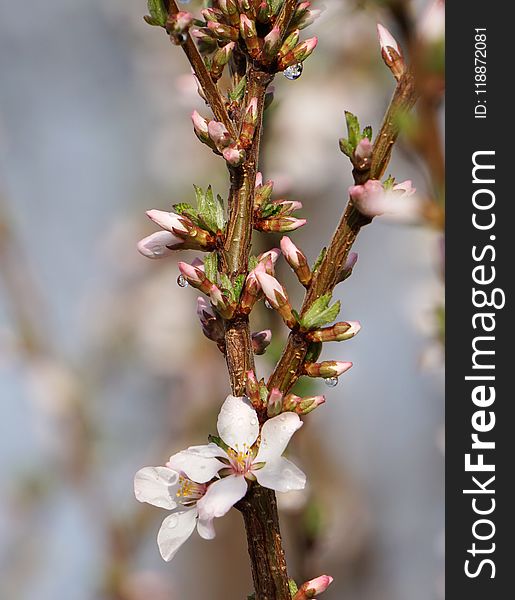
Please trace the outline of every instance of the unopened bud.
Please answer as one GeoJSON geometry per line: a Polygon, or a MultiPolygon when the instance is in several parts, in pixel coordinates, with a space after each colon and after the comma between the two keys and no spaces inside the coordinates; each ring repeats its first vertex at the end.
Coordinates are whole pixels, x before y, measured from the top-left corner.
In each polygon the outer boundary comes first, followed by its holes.
{"type": "Polygon", "coordinates": [[[209,135],[208,128],[208,120],[203,117],[195,110],[192,114],[191,117],[193,123],[194,129],[195,134],[199,140],[203,143],[207,145],[212,149],[216,151],[217,150],[216,146],[212,140],[209,135]]]}
{"type": "Polygon", "coordinates": [[[288,299],[286,291],[276,278],[263,271],[257,270],[256,275],[259,284],[269,303],[274,309],[278,311],[281,316],[288,327],[293,328],[297,322],[292,312],[292,308],[288,299]]]}
{"type": "Polygon", "coordinates": [[[307,262],[306,256],[295,245],[286,235],[281,240],[280,244],[282,252],[288,263],[292,268],[296,274],[300,282],[305,286],[309,285],[311,278],[311,270],[307,262]]]}
{"type": "Polygon", "coordinates": [[[358,143],[354,152],[353,158],[353,162],[356,168],[362,170],[366,168],[369,164],[372,156],[373,145],[371,141],[366,137],[358,143]]]}
{"type": "Polygon", "coordinates": [[[294,600],[307,600],[315,598],[320,594],[326,591],[329,586],[333,581],[332,577],[327,575],[323,575],[304,583],[299,589],[295,596],[294,595],[294,600]]]}
{"type": "Polygon", "coordinates": [[[225,329],[223,321],[213,310],[211,306],[202,296],[197,299],[197,314],[201,324],[204,335],[209,339],[217,343],[221,343],[224,339],[225,329]]]}
{"type": "Polygon", "coordinates": [[[270,343],[272,338],[272,334],[271,330],[267,329],[259,332],[255,332],[251,334],[251,338],[253,350],[254,355],[263,355],[270,343]]]}
{"type": "Polygon", "coordinates": [[[273,181],[269,180],[262,184],[258,185],[255,190],[254,203],[254,207],[255,209],[259,208],[262,204],[266,204],[269,200],[272,194],[274,185],[273,181]]]}
{"type": "Polygon", "coordinates": [[[228,131],[223,123],[213,120],[208,123],[208,130],[209,136],[219,151],[221,151],[232,143],[232,139],[228,131]]]}
{"type": "Polygon", "coordinates": [[[207,25],[209,30],[213,33],[215,37],[221,41],[237,41],[239,37],[239,31],[234,27],[220,23],[210,21],[207,25]]]}
{"type": "Polygon", "coordinates": [[[318,37],[313,37],[296,46],[294,49],[279,60],[278,67],[280,70],[284,70],[290,66],[292,66],[301,63],[309,57],[317,45],[318,41],[318,37]]]}
{"type": "Polygon", "coordinates": [[[262,0],[259,5],[256,12],[256,20],[260,22],[265,24],[270,22],[271,16],[269,10],[269,6],[267,0],[262,0]]]}
{"type": "Polygon", "coordinates": [[[137,250],[144,256],[148,258],[155,259],[163,258],[172,254],[175,249],[180,249],[185,241],[168,231],[158,231],[146,237],[137,243],[137,250]]]}
{"type": "Polygon", "coordinates": [[[340,376],[352,367],[352,362],[334,361],[325,361],[318,363],[307,363],[304,368],[305,374],[311,377],[331,378],[340,376]]]}
{"type": "Polygon", "coordinates": [[[242,125],[239,140],[242,147],[249,148],[252,144],[258,120],[258,101],[256,97],[253,97],[249,102],[244,113],[242,125]]]}
{"type": "Polygon", "coordinates": [[[147,216],[155,223],[163,229],[169,231],[182,240],[181,249],[212,249],[214,242],[213,236],[208,232],[195,225],[188,217],[170,212],[153,209],[146,212],[147,216]]]}
{"type": "Polygon", "coordinates": [[[352,201],[359,212],[369,217],[379,216],[385,212],[385,204],[384,200],[385,196],[383,185],[379,180],[371,179],[364,184],[349,187],[349,194],[352,201]]]}
{"type": "Polygon", "coordinates": [[[228,164],[233,167],[237,167],[241,165],[245,160],[246,154],[244,149],[240,148],[235,144],[232,144],[226,148],[222,151],[222,155],[228,164]]]}
{"type": "Polygon", "coordinates": [[[265,267],[257,267],[248,273],[240,299],[240,309],[243,314],[249,314],[259,298],[261,294],[261,289],[256,276],[256,270],[259,268],[263,269],[265,267]]]}
{"type": "Polygon", "coordinates": [[[277,388],[273,388],[270,392],[268,397],[267,406],[267,413],[268,417],[273,417],[278,415],[282,412],[283,404],[283,395],[281,391],[277,388]]]}
{"type": "Polygon", "coordinates": [[[277,248],[272,248],[272,249],[263,253],[258,256],[259,265],[263,265],[264,271],[270,275],[274,276],[274,271],[275,265],[278,259],[282,252],[277,248]]]}
{"type": "Polygon", "coordinates": [[[186,40],[188,31],[193,21],[193,16],[191,13],[181,11],[169,16],[166,25],[166,29],[170,37],[172,42],[178,45],[183,44],[186,40]]]}
{"type": "Polygon", "coordinates": [[[211,7],[207,8],[203,9],[200,11],[206,22],[219,22],[223,19],[223,15],[222,11],[211,7]]]}
{"type": "Polygon", "coordinates": [[[209,54],[217,49],[217,40],[214,36],[213,32],[207,28],[192,28],[190,31],[191,35],[197,42],[199,50],[201,54],[209,54]]]}
{"type": "Polygon", "coordinates": [[[274,59],[280,47],[281,43],[281,33],[280,28],[276,26],[264,37],[263,53],[265,57],[271,60],[274,59]]]}
{"type": "Polygon", "coordinates": [[[246,14],[240,14],[240,33],[244,40],[247,47],[249,53],[252,58],[256,58],[260,54],[260,49],[259,40],[257,34],[255,21],[249,19],[246,14]]]}
{"type": "Polygon", "coordinates": [[[251,370],[247,372],[245,387],[246,394],[253,406],[258,410],[263,409],[263,404],[261,400],[260,390],[260,386],[255,375],[254,371],[251,370]]]}
{"type": "Polygon", "coordinates": [[[225,66],[229,61],[232,55],[235,46],[235,42],[230,42],[218,49],[213,56],[211,63],[210,70],[210,74],[212,78],[215,82],[222,76],[223,70],[225,66]]]}
{"type": "Polygon", "coordinates": [[[353,338],[360,331],[361,327],[360,323],[356,321],[351,321],[347,322],[340,322],[330,327],[311,331],[306,334],[308,341],[317,342],[344,341],[353,338]]]}
{"type": "Polygon", "coordinates": [[[402,51],[397,42],[390,32],[382,24],[377,24],[377,31],[380,44],[382,57],[385,63],[390,69],[396,80],[399,81],[406,69],[402,51]]]}
{"type": "Polygon", "coordinates": [[[230,24],[234,26],[239,26],[239,13],[237,4],[236,0],[218,0],[218,4],[220,9],[227,18],[230,24]]]}
{"type": "Polygon", "coordinates": [[[319,406],[325,403],[326,399],[322,394],[317,396],[313,396],[302,398],[295,411],[300,415],[306,415],[315,410],[319,406]]]}
{"type": "Polygon", "coordinates": [[[300,35],[300,30],[296,29],[286,37],[278,53],[278,58],[279,60],[288,55],[297,45],[299,41],[300,35]]]}
{"type": "Polygon", "coordinates": [[[260,231],[267,232],[275,232],[284,233],[293,231],[305,225],[307,221],[306,219],[299,219],[291,217],[277,217],[279,218],[261,219],[255,223],[255,228],[260,231]]]}

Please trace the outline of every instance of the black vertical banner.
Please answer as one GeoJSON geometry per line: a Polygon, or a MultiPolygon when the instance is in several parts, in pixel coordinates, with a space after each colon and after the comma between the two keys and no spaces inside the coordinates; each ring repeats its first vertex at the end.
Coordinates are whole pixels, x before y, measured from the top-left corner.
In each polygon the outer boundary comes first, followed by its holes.
{"type": "Polygon", "coordinates": [[[515,33],[508,12],[509,4],[496,0],[459,2],[447,1],[446,48],[446,160],[447,166],[446,321],[447,327],[446,398],[446,594],[449,599],[492,600],[514,597],[512,590],[515,576],[515,554],[513,548],[515,496],[515,390],[513,384],[515,372],[513,297],[515,230],[513,223],[515,207],[515,152],[511,149],[515,133],[514,52],[515,33]]]}

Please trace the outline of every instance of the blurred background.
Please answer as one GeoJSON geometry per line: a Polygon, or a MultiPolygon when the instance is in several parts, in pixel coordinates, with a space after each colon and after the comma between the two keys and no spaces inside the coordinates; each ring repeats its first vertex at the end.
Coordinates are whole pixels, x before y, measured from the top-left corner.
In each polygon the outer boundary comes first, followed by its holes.
{"type": "MultiPolygon", "coordinates": [[[[5,600],[243,600],[252,590],[242,517],[235,510],[216,522],[217,539],[208,543],[194,534],[170,565],[160,560],[155,537],[165,511],[137,503],[132,490],[133,475],[141,466],[159,464],[186,445],[205,443],[228,388],[223,356],[202,334],[195,315],[195,290],[178,288],[176,260],[148,261],[136,252],[136,241],[154,230],[143,211],[193,199],[193,183],[227,196],[228,180],[220,160],[194,138],[189,116],[194,107],[206,114],[183,53],[158,29],[144,24],[145,0],[27,0],[22,3],[0,0],[0,393],[2,412],[0,444],[0,599],[5,600]]],[[[342,319],[361,320],[363,330],[353,341],[326,346],[323,357],[354,361],[354,368],[332,389],[321,384],[312,389],[327,395],[327,403],[309,416],[290,453],[308,475],[308,490],[279,497],[290,574],[300,582],[325,572],[336,579],[324,596],[328,600],[429,600],[443,597],[443,496],[442,249],[441,62],[422,59],[427,68],[418,116],[412,119],[388,169],[398,180],[411,179],[417,189],[418,217],[391,222],[377,218],[358,238],[359,260],[352,277],[335,292],[342,301],[342,319]]],[[[346,201],[346,188],[352,184],[350,161],[338,151],[338,139],[345,134],[343,109],[352,111],[377,131],[395,83],[380,57],[374,26],[380,20],[413,53],[422,35],[428,47],[441,42],[442,30],[427,15],[426,2],[324,0],[325,14],[307,31],[321,40],[296,82],[277,75],[274,105],[267,113],[262,172],[276,181],[277,194],[303,202],[308,225],[292,236],[312,261],[328,241],[346,201]]],[[[258,366],[259,376],[268,375],[287,333],[262,303],[253,316],[254,329],[273,326],[278,335],[258,366]]],[[[283,264],[279,268],[291,297],[301,304],[301,290],[283,264]]],[[[258,234],[258,251],[278,244],[279,238],[258,234]]]]}

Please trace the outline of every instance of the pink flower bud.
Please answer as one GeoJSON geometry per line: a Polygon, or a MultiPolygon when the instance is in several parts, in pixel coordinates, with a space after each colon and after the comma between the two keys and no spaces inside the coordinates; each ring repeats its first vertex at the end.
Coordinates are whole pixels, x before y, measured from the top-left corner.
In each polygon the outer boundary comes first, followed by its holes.
{"type": "Polygon", "coordinates": [[[385,197],[383,185],[377,180],[372,179],[361,185],[357,185],[349,187],[349,195],[355,206],[361,213],[369,217],[379,216],[384,213],[386,208],[385,203],[385,197]]]}
{"type": "Polygon", "coordinates": [[[280,232],[284,233],[293,231],[305,225],[307,221],[306,219],[299,219],[291,217],[276,217],[278,218],[263,219],[256,221],[255,228],[261,231],[268,232],[280,232]]]}
{"type": "Polygon", "coordinates": [[[220,150],[228,146],[232,141],[229,133],[224,124],[213,120],[208,123],[208,130],[209,136],[216,146],[220,150]]]}
{"type": "Polygon", "coordinates": [[[311,599],[326,591],[330,585],[333,581],[333,577],[326,575],[322,575],[303,584],[295,597],[295,600],[300,600],[311,599]]]}
{"type": "Polygon", "coordinates": [[[349,321],[347,322],[340,322],[330,327],[309,331],[306,335],[307,339],[313,342],[345,341],[354,337],[360,331],[361,327],[360,323],[356,321],[349,321]]]}
{"type": "Polygon", "coordinates": [[[219,344],[223,342],[224,338],[225,328],[223,322],[220,318],[214,311],[212,307],[202,296],[197,299],[197,312],[202,328],[204,335],[209,339],[219,344]]]}
{"type": "Polygon", "coordinates": [[[190,284],[195,285],[200,285],[204,282],[206,278],[201,269],[185,262],[178,262],[178,267],[182,275],[187,279],[190,284]]]}
{"type": "Polygon", "coordinates": [[[262,173],[261,172],[257,172],[256,175],[255,183],[255,187],[258,187],[262,185],[263,181],[262,173]]]}
{"type": "Polygon", "coordinates": [[[191,116],[195,131],[197,135],[208,138],[208,121],[203,117],[195,110],[194,110],[191,116]]]}
{"type": "Polygon", "coordinates": [[[416,189],[413,187],[411,179],[394,185],[392,189],[394,191],[403,191],[401,198],[411,196],[416,193],[416,189]]]}
{"type": "Polygon", "coordinates": [[[188,230],[184,224],[187,220],[174,213],[153,209],[146,212],[147,216],[155,223],[163,229],[178,234],[188,235],[188,230]]]}
{"type": "Polygon", "coordinates": [[[267,404],[267,414],[270,418],[278,415],[282,412],[283,402],[283,395],[281,391],[277,388],[273,388],[270,392],[268,397],[267,404]]]}
{"type": "Polygon", "coordinates": [[[303,398],[302,398],[295,411],[296,412],[301,415],[305,415],[308,414],[326,402],[325,396],[321,395],[303,398]]]}
{"type": "Polygon", "coordinates": [[[281,250],[274,248],[258,256],[259,263],[257,268],[263,270],[270,275],[274,276],[274,268],[278,258],[281,254],[281,250]]]}
{"type": "Polygon", "coordinates": [[[311,377],[331,378],[338,377],[351,368],[353,364],[352,362],[334,361],[324,361],[319,363],[307,363],[304,368],[305,374],[311,377]]]}
{"type": "Polygon", "coordinates": [[[264,41],[263,52],[267,58],[272,59],[274,58],[279,48],[281,41],[281,32],[278,26],[274,26],[270,32],[265,36],[264,41]]]}
{"type": "Polygon", "coordinates": [[[222,151],[222,155],[228,164],[234,167],[241,165],[245,159],[246,154],[244,149],[239,149],[236,145],[230,145],[222,151]]]}
{"type": "Polygon", "coordinates": [[[382,25],[378,23],[377,26],[377,32],[382,52],[386,54],[388,60],[393,61],[394,57],[389,49],[394,49],[400,57],[402,55],[401,50],[396,40],[392,35],[387,28],[382,25]]]}
{"type": "Polygon", "coordinates": [[[255,275],[268,301],[273,308],[277,309],[287,301],[287,294],[283,287],[276,278],[265,272],[256,271],[255,275]]]}
{"type": "Polygon", "coordinates": [[[280,242],[281,251],[292,268],[298,268],[302,259],[303,254],[296,246],[288,236],[284,236],[280,242]]]}
{"type": "Polygon", "coordinates": [[[137,247],[138,251],[145,257],[153,259],[162,258],[171,255],[174,249],[178,249],[185,241],[177,237],[173,233],[166,231],[159,231],[150,235],[138,242],[137,247]]]}
{"type": "Polygon", "coordinates": [[[250,400],[255,409],[261,410],[263,406],[260,393],[260,386],[258,382],[255,374],[253,370],[248,370],[245,387],[246,394],[250,400]]]}
{"type": "Polygon", "coordinates": [[[255,355],[260,355],[264,354],[272,339],[272,334],[271,330],[267,329],[259,332],[254,332],[251,336],[253,351],[255,355]]]}
{"type": "Polygon", "coordinates": [[[356,147],[354,154],[354,159],[355,163],[362,168],[367,164],[370,159],[372,155],[373,145],[371,141],[366,137],[360,141],[356,147]]]}

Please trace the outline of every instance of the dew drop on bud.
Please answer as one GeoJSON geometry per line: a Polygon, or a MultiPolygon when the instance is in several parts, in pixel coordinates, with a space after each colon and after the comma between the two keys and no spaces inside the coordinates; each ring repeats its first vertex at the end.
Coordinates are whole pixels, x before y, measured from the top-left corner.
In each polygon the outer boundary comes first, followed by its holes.
{"type": "Polygon", "coordinates": [[[329,387],[335,387],[338,383],[338,378],[336,377],[332,377],[324,379],[325,384],[329,387]]]}
{"type": "Polygon", "coordinates": [[[268,300],[265,300],[264,304],[267,309],[272,309],[272,307],[270,303],[269,304],[268,300]]]}
{"type": "Polygon", "coordinates": [[[184,44],[187,40],[187,36],[184,32],[179,34],[171,34],[170,38],[173,44],[179,46],[184,44]]]}
{"type": "Polygon", "coordinates": [[[302,74],[303,70],[303,66],[301,62],[296,64],[288,67],[284,70],[284,76],[289,80],[295,80],[299,78],[302,74]]]}
{"type": "Polygon", "coordinates": [[[179,287],[184,288],[188,287],[189,284],[188,283],[184,276],[181,274],[180,274],[177,279],[177,283],[179,287]]]}

